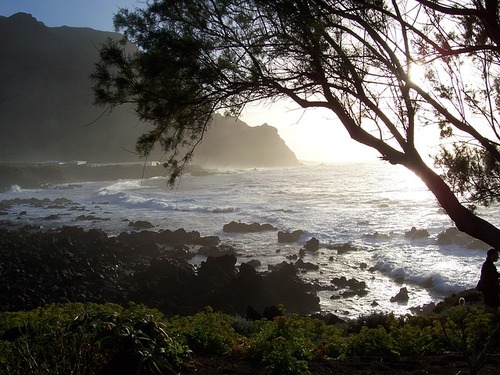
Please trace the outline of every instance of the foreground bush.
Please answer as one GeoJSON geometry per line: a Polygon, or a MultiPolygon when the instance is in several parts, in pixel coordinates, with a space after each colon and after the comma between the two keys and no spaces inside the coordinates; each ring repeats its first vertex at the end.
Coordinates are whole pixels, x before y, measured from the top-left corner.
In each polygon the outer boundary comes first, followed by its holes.
{"type": "Polygon", "coordinates": [[[0,359],[4,374],[147,374],[164,374],[179,369],[191,359],[190,349],[168,333],[160,312],[137,305],[131,305],[127,308],[109,304],[102,305],[88,304],[68,304],[60,306],[52,305],[46,308],[27,312],[0,314],[1,325],[4,330],[2,345],[3,355],[0,359]]]}
{"type": "Polygon", "coordinates": [[[2,374],[144,374],[181,373],[183,368],[194,365],[192,361],[198,355],[232,356],[235,360],[242,358],[250,359],[260,368],[273,375],[297,374],[310,375],[309,361],[335,358],[340,360],[353,356],[416,356],[433,355],[450,351],[461,354],[471,373],[476,374],[486,361],[487,354],[497,346],[496,334],[498,327],[492,317],[473,307],[453,307],[437,315],[421,317],[409,316],[398,317],[378,314],[339,325],[330,325],[319,319],[284,314],[273,319],[252,321],[240,316],[229,316],[207,308],[202,312],[189,316],[165,318],[159,311],[140,305],[131,304],[125,307],[112,304],[66,304],[52,305],[26,312],[0,312],[0,368],[2,374]]]}
{"type": "Polygon", "coordinates": [[[190,316],[182,317],[175,317],[170,320],[169,325],[170,330],[176,334],[181,340],[193,350],[199,353],[208,354],[218,354],[220,355],[231,354],[238,341],[242,337],[233,329],[234,319],[225,314],[215,312],[208,306],[204,312],[190,316]]]}

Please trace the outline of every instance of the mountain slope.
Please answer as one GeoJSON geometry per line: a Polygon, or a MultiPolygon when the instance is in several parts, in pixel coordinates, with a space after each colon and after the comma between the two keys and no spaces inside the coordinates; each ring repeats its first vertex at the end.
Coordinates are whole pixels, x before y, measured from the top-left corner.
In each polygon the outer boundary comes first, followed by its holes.
{"type": "MultiPolygon", "coordinates": [[[[138,120],[132,108],[121,107],[103,115],[104,108],[94,106],[90,75],[98,58],[98,47],[109,38],[120,39],[122,34],[98,31],[88,28],[77,28],[65,27],[49,28],[28,14],[18,13],[10,17],[0,17],[0,118],[0,161],[86,160],[93,162],[123,162],[140,160],[134,152],[137,137],[147,130],[148,126],[138,120]]],[[[196,162],[202,164],[251,167],[258,166],[295,165],[298,161],[274,130],[248,127],[244,123],[231,121],[236,128],[226,127],[226,120],[218,117],[195,154],[196,162]],[[242,151],[247,150],[259,151],[258,157],[254,153],[242,151]]],[[[158,152],[153,158],[160,157],[158,152]]]]}

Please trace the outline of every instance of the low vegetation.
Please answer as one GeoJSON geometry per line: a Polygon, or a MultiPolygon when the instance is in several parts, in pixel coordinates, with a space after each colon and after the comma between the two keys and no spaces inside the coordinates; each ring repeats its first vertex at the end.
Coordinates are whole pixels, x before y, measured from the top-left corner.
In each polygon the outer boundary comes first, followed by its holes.
{"type": "Polygon", "coordinates": [[[498,349],[497,325],[490,315],[473,306],[454,306],[440,313],[426,316],[400,316],[376,314],[346,323],[328,324],[322,319],[289,314],[280,306],[282,314],[271,320],[249,320],[241,316],[231,316],[217,312],[209,307],[195,315],[166,317],[158,310],[131,303],[124,307],[115,304],[70,303],[49,305],[30,311],[0,312],[0,366],[3,374],[163,374],[188,372],[197,366],[196,358],[200,356],[222,356],[250,362],[268,374],[310,374],[310,363],[334,358],[341,361],[358,356],[398,357],[403,356],[429,356],[452,351],[459,354],[467,364],[471,374],[477,373],[488,358],[488,354],[498,349]]]}

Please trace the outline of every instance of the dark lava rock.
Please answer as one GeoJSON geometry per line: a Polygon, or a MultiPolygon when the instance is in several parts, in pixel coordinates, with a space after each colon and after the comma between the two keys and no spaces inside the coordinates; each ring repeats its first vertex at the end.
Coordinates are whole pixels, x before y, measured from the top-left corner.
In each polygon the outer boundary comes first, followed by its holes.
{"type": "Polygon", "coordinates": [[[299,241],[300,237],[304,234],[304,231],[300,230],[296,230],[292,232],[280,231],[278,233],[278,242],[281,243],[291,243],[299,241]]]}
{"type": "Polygon", "coordinates": [[[156,236],[155,241],[162,245],[172,246],[176,246],[186,244],[208,246],[215,246],[220,243],[220,239],[216,236],[201,237],[199,232],[195,231],[187,232],[185,229],[181,228],[174,231],[166,230],[160,231],[156,236]]]}
{"type": "Polygon", "coordinates": [[[130,226],[136,229],[149,229],[154,228],[154,225],[148,221],[144,221],[138,220],[140,221],[130,222],[129,225],[130,226]]]}
{"type": "Polygon", "coordinates": [[[331,248],[337,250],[337,254],[341,255],[346,254],[352,251],[356,251],[357,249],[357,248],[348,243],[345,243],[345,244],[333,246],[331,246],[331,248]]]}
{"type": "Polygon", "coordinates": [[[110,219],[108,218],[100,218],[93,215],[80,215],[76,217],[77,222],[78,221],[107,221],[110,219]]]}
{"type": "Polygon", "coordinates": [[[198,255],[203,255],[209,257],[219,257],[229,255],[234,256],[236,255],[236,251],[232,246],[223,244],[219,246],[209,246],[201,247],[198,251],[198,255]]]}
{"type": "MultiPolygon", "coordinates": [[[[165,314],[193,314],[208,306],[227,313],[244,315],[249,305],[260,311],[269,306],[284,304],[286,312],[304,314],[319,311],[319,299],[315,294],[313,286],[301,280],[294,265],[285,263],[277,266],[270,272],[258,273],[252,266],[243,263],[237,268],[235,254],[228,254],[217,257],[209,257],[197,269],[189,263],[189,248],[184,244],[168,249],[160,249],[157,245],[159,233],[146,231],[123,233],[114,238],[97,229],[86,231],[80,228],[68,227],[45,232],[27,227],[19,230],[0,229],[0,311],[15,311],[31,309],[51,303],[78,302],[109,302],[124,304],[130,301],[157,308],[165,314]]],[[[200,236],[188,234],[182,230],[178,234],[186,235],[186,239],[200,242],[200,236]]],[[[181,238],[174,235],[175,243],[181,238]]]]}
{"type": "Polygon", "coordinates": [[[365,289],[366,287],[366,282],[362,281],[358,281],[357,279],[353,278],[352,278],[348,280],[344,275],[339,278],[336,277],[331,280],[331,283],[335,285],[336,288],[340,289],[345,288],[349,288],[354,290],[365,289]]]}
{"type": "Polygon", "coordinates": [[[58,220],[62,217],[61,216],[56,214],[52,214],[43,218],[45,220],[58,220]]]}
{"type": "Polygon", "coordinates": [[[155,240],[157,236],[157,233],[150,231],[143,230],[145,231],[135,232],[134,231],[129,233],[125,232],[120,233],[116,238],[119,242],[128,246],[134,249],[134,254],[145,256],[156,257],[160,256],[160,249],[158,245],[155,240]]]}
{"type": "Polygon", "coordinates": [[[323,321],[329,325],[344,324],[347,322],[333,313],[317,313],[311,315],[311,318],[317,319],[323,321]]]}
{"type": "Polygon", "coordinates": [[[468,248],[488,249],[490,246],[481,241],[474,238],[463,232],[462,232],[455,228],[449,228],[444,232],[439,233],[437,237],[437,241],[438,245],[457,245],[464,246],[468,248]]]}
{"type": "Polygon", "coordinates": [[[278,229],[270,224],[260,224],[255,222],[250,224],[240,223],[233,221],[223,226],[223,232],[243,233],[247,233],[267,231],[273,231],[278,229]]]}
{"type": "Polygon", "coordinates": [[[320,246],[319,240],[314,237],[307,241],[304,247],[307,250],[313,251],[317,251],[319,248],[319,244],[320,246]]]}
{"type": "Polygon", "coordinates": [[[406,287],[402,287],[399,292],[395,296],[391,297],[390,301],[393,302],[407,302],[409,299],[408,289],[406,287]]]}
{"type": "Polygon", "coordinates": [[[198,275],[202,281],[207,283],[209,285],[214,283],[218,284],[228,282],[233,279],[236,275],[238,270],[235,266],[237,259],[235,255],[228,255],[230,254],[216,257],[208,257],[206,261],[202,262],[198,270],[198,275]]]}
{"type": "MultiPolygon", "coordinates": [[[[245,263],[248,265],[254,268],[254,269],[259,268],[262,264],[260,260],[256,259],[252,259],[245,263]]],[[[243,262],[242,264],[244,264],[243,262]]]]}
{"type": "Polygon", "coordinates": [[[375,232],[371,234],[367,234],[363,235],[363,238],[374,240],[389,240],[390,238],[391,237],[387,234],[379,233],[380,232],[375,232]]]}
{"type": "Polygon", "coordinates": [[[295,266],[286,262],[282,262],[273,269],[268,275],[264,276],[264,282],[267,289],[273,296],[279,296],[277,299],[283,302],[276,303],[276,298],[265,305],[267,306],[277,304],[283,304],[288,312],[294,311],[300,314],[309,314],[318,310],[319,302],[319,298],[316,294],[312,285],[304,283],[299,277],[295,266]]]}
{"type": "Polygon", "coordinates": [[[35,308],[49,303],[66,301],[79,302],[99,302],[106,301],[122,303],[128,299],[120,280],[128,268],[123,264],[128,253],[117,246],[115,239],[103,238],[98,230],[88,234],[75,230],[64,229],[58,232],[34,232],[27,229],[15,230],[17,231],[0,230],[0,262],[1,266],[0,279],[0,311],[14,311],[35,308]]]}
{"type": "Polygon", "coordinates": [[[295,262],[295,266],[299,269],[308,270],[318,270],[319,268],[319,266],[315,264],[309,262],[305,262],[301,259],[300,259],[295,262]]]}
{"type": "Polygon", "coordinates": [[[346,298],[350,298],[356,296],[364,296],[368,294],[368,293],[365,289],[362,289],[358,290],[346,290],[341,292],[340,295],[341,297],[346,298]]]}
{"type": "Polygon", "coordinates": [[[429,233],[426,229],[422,229],[418,230],[414,227],[412,227],[411,230],[405,233],[405,237],[407,238],[414,239],[427,238],[429,237],[429,233]]]}

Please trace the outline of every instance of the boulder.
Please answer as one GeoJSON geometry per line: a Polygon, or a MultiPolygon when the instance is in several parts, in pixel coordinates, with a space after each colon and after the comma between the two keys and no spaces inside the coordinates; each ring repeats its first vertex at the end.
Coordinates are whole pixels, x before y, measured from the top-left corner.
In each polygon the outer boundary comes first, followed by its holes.
{"type": "Polygon", "coordinates": [[[156,236],[155,232],[143,230],[138,232],[133,231],[129,233],[125,232],[120,233],[116,238],[120,243],[124,244],[133,248],[135,253],[144,255],[149,256],[160,256],[160,250],[158,246],[155,241],[156,236]]]}
{"type": "Polygon", "coordinates": [[[418,230],[414,227],[412,227],[411,230],[405,233],[405,237],[411,239],[429,238],[429,233],[426,229],[422,229],[418,230]]]}
{"type": "Polygon", "coordinates": [[[350,298],[355,296],[359,296],[361,297],[367,295],[368,293],[369,292],[364,289],[361,289],[357,290],[345,290],[340,293],[340,296],[344,298],[350,298]]]}
{"type": "Polygon", "coordinates": [[[95,221],[93,222],[100,221],[108,221],[111,219],[107,218],[100,218],[93,215],[80,215],[75,218],[76,221],[95,221]]]}
{"type": "Polygon", "coordinates": [[[280,309],[280,308],[274,305],[270,305],[272,306],[267,306],[263,309],[263,313],[261,314],[255,310],[252,306],[248,306],[247,309],[247,313],[246,315],[247,319],[252,320],[258,320],[265,319],[270,321],[275,319],[276,317],[284,315],[283,314],[283,313],[280,309]]]}
{"type": "Polygon", "coordinates": [[[367,282],[361,281],[356,280],[358,279],[352,278],[348,280],[345,276],[340,276],[342,277],[336,277],[331,280],[331,283],[338,289],[348,288],[354,290],[366,289],[366,283],[367,282]]]}
{"type": "Polygon", "coordinates": [[[487,244],[474,238],[466,233],[462,232],[455,228],[449,228],[444,232],[439,233],[437,237],[437,241],[438,245],[457,245],[467,247],[467,248],[488,249],[490,246],[487,244]]]}
{"type": "Polygon", "coordinates": [[[154,225],[148,221],[139,220],[134,222],[133,221],[129,222],[129,226],[130,226],[136,229],[149,229],[154,228],[154,225]]]}
{"type": "Polygon", "coordinates": [[[199,232],[195,231],[187,232],[185,229],[181,228],[174,231],[166,230],[160,231],[156,236],[155,241],[162,245],[173,246],[177,246],[187,244],[195,244],[200,238],[199,232]]]}
{"type": "Polygon", "coordinates": [[[188,260],[192,258],[193,254],[189,251],[189,247],[186,245],[180,245],[165,252],[169,255],[169,256],[175,259],[188,260]]]}
{"type": "Polygon", "coordinates": [[[338,316],[332,313],[328,312],[329,313],[316,313],[311,315],[311,318],[321,320],[325,322],[328,325],[344,324],[347,322],[338,316]]]}
{"type": "Polygon", "coordinates": [[[356,248],[350,244],[349,243],[345,243],[345,244],[334,246],[332,248],[337,250],[337,254],[342,255],[356,250],[356,248]]]}
{"type": "Polygon", "coordinates": [[[398,293],[389,300],[392,302],[407,302],[409,299],[408,289],[406,287],[402,287],[398,293]]]}
{"type": "Polygon", "coordinates": [[[278,234],[278,242],[281,243],[291,243],[299,241],[300,237],[304,234],[304,231],[300,230],[296,230],[292,232],[291,233],[286,231],[279,231],[278,234]]]}
{"type": "Polygon", "coordinates": [[[278,229],[270,224],[260,224],[255,222],[250,224],[232,221],[232,222],[228,223],[223,226],[223,232],[242,233],[249,233],[267,231],[272,231],[278,229]]]}
{"type": "Polygon", "coordinates": [[[219,284],[227,282],[234,278],[237,274],[237,270],[235,266],[237,260],[235,255],[230,254],[214,257],[208,257],[206,261],[202,262],[198,270],[198,276],[202,281],[206,285],[215,284],[219,284]]]}
{"type": "Polygon", "coordinates": [[[219,257],[228,255],[235,256],[236,254],[236,250],[232,246],[224,244],[223,244],[219,246],[206,246],[202,247],[198,250],[198,254],[201,255],[209,257],[219,257]]]}
{"type": "Polygon", "coordinates": [[[319,300],[312,285],[304,282],[299,278],[296,267],[292,264],[286,262],[282,262],[274,267],[270,273],[264,276],[264,283],[267,290],[274,298],[266,305],[279,304],[283,304],[288,312],[294,311],[299,314],[309,314],[319,310],[319,300]]]}
{"type": "Polygon", "coordinates": [[[390,238],[391,237],[387,234],[379,233],[380,232],[375,232],[371,234],[366,234],[362,237],[364,238],[374,240],[389,240],[390,238]]]}
{"type": "MultiPolygon", "coordinates": [[[[245,263],[255,269],[260,267],[261,265],[261,261],[257,259],[252,259],[245,263]]],[[[242,264],[244,264],[243,262],[242,264]]]]}
{"type": "Polygon", "coordinates": [[[315,264],[309,262],[305,262],[301,259],[300,259],[295,262],[295,266],[299,269],[306,270],[318,270],[319,268],[319,266],[315,264]]]}
{"type": "Polygon", "coordinates": [[[311,239],[307,241],[304,247],[307,250],[313,251],[317,251],[319,248],[319,244],[320,246],[319,240],[314,237],[311,238],[311,239]]]}
{"type": "Polygon", "coordinates": [[[284,315],[283,314],[283,313],[277,306],[273,305],[272,305],[264,308],[262,316],[265,319],[270,320],[274,320],[276,317],[284,315]]]}
{"type": "Polygon", "coordinates": [[[220,244],[220,238],[217,236],[205,236],[203,237],[198,237],[193,243],[193,245],[210,246],[216,246],[220,244]]]}

